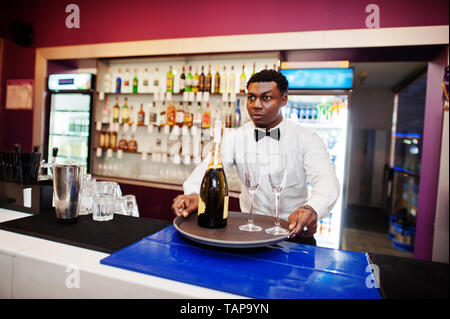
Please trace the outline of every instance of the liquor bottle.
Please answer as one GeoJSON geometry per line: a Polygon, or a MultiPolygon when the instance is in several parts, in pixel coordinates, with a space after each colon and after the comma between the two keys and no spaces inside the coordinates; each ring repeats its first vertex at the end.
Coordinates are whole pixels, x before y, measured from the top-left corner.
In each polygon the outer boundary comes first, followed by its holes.
{"type": "Polygon", "coordinates": [[[184,113],[184,121],[186,126],[190,128],[193,124],[193,116],[191,106],[191,102],[188,102],[188,105],[184,113]]]}
{"type": "Polygon", "coordinates": [[[131,135],[131,139],[129,141],[127,146],[127,150],[130,152],[137,152],[137,141],[135,140],[135,136],[133,135],[131,135]]]}
{"type": "Polygon", "coordinates": [[[240,99],[237,99],[236,104],[236,110],[233,117],[233,121],[232,125],[235,129],[236,128],[240,127],[241,116],[240,109],[240,99]]]}
{"type": "Polygon", "coordinates": [[[125,96],[124,104],[122,108],[122,124],[128,124],[129,118],[129,112],[128,101],[126,97],[125,96]]]}
{"type": "Polygon", "coordinates": [[[202,71],[199,77],[199,82],[198,91],[203,92],[205,91],[205,83],[206,85],[205,81],[204,66],[202,65],[201,71],[202,71]]]}
{"type": "Polygon", "coordinates": [[[185,114],[183,104],[184,103],[180,102],[178,108],[176,109],[175,120],[175,124],[180,127],[182,127],[184,124],[185,118],[185,114]]]}
{"type": "Polygon", "coordinates": [[[241,94],[245,94],[246,84],[245,66],[246,65],[243,65],[242,70],[242,72],[240,78],[240,88],[239,93],[241,94]]]}
{"type": "Polygon", "coordinates": [[[149,75],[148,70],[146,67],[143,74],[142,83],[142,87],[141,91],[144,93],[148,93],[149,91],[149,75]]]}
{"type": "Polygon", "coordinates": [[[126,139],[124,134],[122,134],[121,138],[118,145],[118,149],[121,150],[126,151],[128,148],[128,143],[126,139]]]}
{"type": "Polygon", "coordinates": [[[195,67],[195,72],[193,77],[192,90],[195,94],[196,93],[199,91],[199,79],[198,70],[198,66],[195,67]]]}
{"type": "Polygon", "coordinates": [[[109,147],[113,150],[115,151],[117,148],[117,132],[114,131],[110,133],[110,145],[109,147]]]}
{"type": "Polygon", "coordinates": [[[133,106],[130,106],[129,108],[128,125],[130,125],[130,126],[134,124],[136,119],[136,116],[135,111],[133,106]]]}
{"type": "Polygon", "coordinates": [[[166,88],[166,92],[172,92],[173,94],[174,84],[174,74],[172,70],[172,66],[170,65],[169,67],[169,71],[167,73],[166,88]]]}
{"type": "Polygon", "coordinates": [[[109,102],[109,98],[107,97],[105,100],[106,103],[102,111],[102,124],[106,124],[109,123],[110,117],[110,110],[111,112],[109,105],[108,107],[109,102]]]}
{"type": "Polygon", "coordinates": [[[110,143],[110,132],[106,130],[105,129],[104,136],[104,141],[103,148],[106,149],[109,147],[110,143]]]}
{"type": "Polygon", "coordinates": [[[102,128],[102,129],[99,135],[99,141],[98,139],[99,145],[98,143],[100,149],[101,148],[103,149],[105,146],[105,130],[106,132],[105,128],[102,128]]]}
{"type": "Polygon", "coordinates": [[[214,93],[216,94],[220,93],[220,87],[221,83],[220,82],[219,65],[217,65],[216,70],[216,72],[214,80],[214,93]]]}
{"type": "Polygon", "coordinates": [[[192,70],[192,66],[189,66],[189,72],[187,73],[186,80],[186,84],[185,91],[187,92],[191,92],[192,90],[193,81],[192,70]]]}
{"type": "Polygon", "coordinates": [[[199,102],[197,102],[197,106],[194,112],[193,117],[193,125],[200,128],[202,123],[202,110],[201,103],[199,102]]]}
{"type": "Polygon", "coordinates": [[[211,116],[210,105],[208,101],[206,104],[206,107],[203,113],[202,122],[202,128],[210,128],[211,126],[211,116]]]}
{"type": "Polygon", "coordinates": [[[108,67],[107,72],[104,77],[103,82],[103,91],[106,93],[112,93],[112,82],[113,80],[111,71],[111,67],[108,67]]]}
{"type": "Polygon", "coordinates": [[[256,62],[253,62],[253,68],[252,77],[256,72],[256,62]]]}
{"type": "Polygon", "coordinates": [[[211,94],[212,79],[211,68],[211,64],[209,64],[208,70],[208,74],[206,76],[205,90],[206,92],[210,92],[211,94]]]}
{"type": "Polygon", "coordinates": [[[119,67],[118,72],[118,74],[116,78],[116,91],[114,92],[118,93],[121,93],[122,81],[121,74],[121,70],[119,67]]]}
{"type": "Polygon", "coordinates": [[[157,125],[158,121],[157,122],[158,115],[158,111],[156,107],[156,104],[153,100],[152,105],[152,106],[149,111],[149,125],[157,125]]]}
{"type": "Polygon", "coordinates": [[[135,69],[134,78],[133,76],[132,92],[134,93],[138,93],[138,84],[137,69],[135,69]]]}
{"type": "Polygon", "coordinates": [[[115,105],[113,107],[113,123],[119,123],[120,112],[120,108],[119,104],[118,97],[116,97],[115,105]]]}
{"type": "Polygon", "coordinates": [[[159,126],[162,127],[168,124],[167,121],[168,118],[167,113],[165,106],[165,101],[162,102],[162,104],[159,119],[159,126]]]}
{"type": "Polygon", "coordinates": [[[229,78],[228,92],[231,93],[235,93],[236,84],[235,81],[234,66],[231,66],[231,70],[229,78]]]}
{"type": "Polygon", "coordinates": [[[155,72],[153,84],[153,92],[155,93],[159,91],[159,68],[155,68],[155,72]]]}
{"type": "Polygon", "coordinates": [[[170,101],[169,104],[167,111],[167,123],[168,125],[173,127],[175,124],[175,120],[176,112],[175,107],[173,101],[170,101]]]}
{"type": "Polygon", "coordinates": [[[182,68],[182,72],[180,76],[180,93],[184,93],[184,92],[186,88],[186,78],[185,71],[185,67],[183,64],[182,68]]]}
{"type": "Polygon", "coordinates": [[[227,79],[226,66],[223,67],[223,72],[220,81],[220,93],[225,94],[223,93],[227,93],[227,79]]]}
{"type": "Polygon", "coordinates": [[[143,109],[143,103],[141,103],[140,109],[138,113],[137,125],[140,126],[144,126],[145,124],[145,113],[143,109]]]}
{"type": "Polygon", "coordinates": [[[123,81],[123,93],[130,93],[131,91],[131,81],[129,71],[129,69],[126,69],[126,70],[123,81]]]}
{"type": "Polygon", "coordinates": [[[226,111],[225,120],[225,127],[227,128],[231,128],[232,126],[232,113],[231,102],[228,102],[228,106],[226,111]]]}
{"type": "Polygon", "coordinates": [[[213,228],[221,228],[226,226],[228,214],[228,186],[222,162],[221,155],[222,125],[220,121],[214,122],[214,136],[213,145],[210,162],[203,178],[201,184],[198,202],[198,225],[202,227],[213,228]]]}

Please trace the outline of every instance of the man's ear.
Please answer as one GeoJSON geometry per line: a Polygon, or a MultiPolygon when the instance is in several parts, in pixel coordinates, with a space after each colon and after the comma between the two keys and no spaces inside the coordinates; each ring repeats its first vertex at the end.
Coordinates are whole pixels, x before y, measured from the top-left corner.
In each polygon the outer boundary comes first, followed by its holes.
{"type": "Polygon", "coordinates": [[[282,95],[281,100],[281,106],[285,106],[287,104],[288,98],[287,94],[286,93],[282,95]]]}

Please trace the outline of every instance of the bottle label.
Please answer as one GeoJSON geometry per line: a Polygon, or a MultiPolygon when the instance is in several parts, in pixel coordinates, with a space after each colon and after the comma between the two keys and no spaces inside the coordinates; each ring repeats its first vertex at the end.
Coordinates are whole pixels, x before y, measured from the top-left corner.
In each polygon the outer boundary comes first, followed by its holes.
{"type": "Polygon", "coordinates": [[[145,113],[141,113],[139,114],[138,115],[138,120],[140,123],[144,123],[145,119],[145,113]]]}
{"type": "Polygon", "coordinates": [[[204,128],[209,128],[210,126],[210,113],[206,112],[205,112],[203,116],[203,123],[202,123],[204,128]]]}
{"type": "Polygon", "coordinates": [[[114,108],[113,113],[113,119],[118,120],[120,115],[120,111],[119,108],[114,108]]]}
{"type": "Polygon", "coordinates": [[[182,112],[176,112],[176,123],[183,123],[184,121],[184,113],[182,112]]]}
{"type": "Polygon", "coordinates": [[[143,86],[148,86],[148,80],[143,80],[143,86]]]}
{"type": "Polygon", "coordinates": [[[205,204],[202,200],[201,196],[199,194],[198,205],[198,215],[200,215],[204,213],[206,209],[206,205],[205,204]]]}
{"type": "Polygon", "coordinates": [[[228,215],[229,198],[229,196],[228,195],[224,197],[224,206],[223,219],[227,219],[228,215]]]}
{"type": "Polygon", "coordinates": [[[184,79],[180,79],[180,89],[184,89],[185,87],[185,85],[186,81],[184,79]]]}
{"type": "Polygon", "coordinates": [[[199,79],[194,79],[193,82],[193,86],[195,87],[199,86],[199,79]]]}
{"type": "Polygon", "coordinates": [[[156,123],[156,113],[150,113],[149,118],[150,123],[156,123]]]}

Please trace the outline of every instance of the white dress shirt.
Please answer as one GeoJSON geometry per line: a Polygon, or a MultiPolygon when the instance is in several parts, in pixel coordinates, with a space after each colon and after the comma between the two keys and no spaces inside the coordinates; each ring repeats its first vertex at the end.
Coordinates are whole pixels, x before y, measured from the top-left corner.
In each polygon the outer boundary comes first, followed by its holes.
{"type": "MultiPolygon", "coordinates": [[[[222,159],[226,175],[234,164],[242,183],[240,198],[240,207],[242,212],[250,212],[250,194],[244,185],[244,152],[257,153],[261,156],[260,165],[260,184],[254,195],[253,208],[253,213],[275,216],[275,196],[269,182],[268,174],[273,165],[269,164],[267,154],[278,152],[287,154],[287,160],[286,167],[287,177],[285,185],[280,197],[280,218],[288,220],[289,215],[302,205],[310,205],[316,212],[319,220],[328,216],[339,195],[339,183],[323,140],[313,130],[303,127],[299,124],[289,119],[283,119],[281,123],[273,129],[280,128],[280,140],[267,136],[256,142],[254,136],[255,124],[251,121],[237,129],[224,134],[222,144],[222,159]],[[311,182],[312,192],[308,199],[307,180],[311,182]]],[[[201,183],[210,160],[210,153],[194,170],[183,185],[184,193],[189,194],[199,193],[201,183]]]]}

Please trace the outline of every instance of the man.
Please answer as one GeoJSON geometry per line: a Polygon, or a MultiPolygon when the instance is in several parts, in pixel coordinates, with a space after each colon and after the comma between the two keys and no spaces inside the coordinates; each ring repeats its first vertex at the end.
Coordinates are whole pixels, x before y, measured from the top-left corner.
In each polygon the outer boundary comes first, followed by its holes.
{"type": "MultiPolygon", "coordinates": [[[[264,70],[253,75],[247,83],[247,108],[251,121],[229,134],[224,134],[222,149],[222,156],[225,172],[235,165],[242,182],[243,180],[242,154],[250,149],[260,152],[270,152],[274,150],[287,154],[287,180],[280,199],[280,218],[289,220],[289,231],[294,230],[290,240],[302,243],[315,245],[315,240],[313,236],[317,229],[317,221],[328,216],[339,195],[339,184],[327,150],[321,138],[313,131],[283,117],[281,109],[287,102],[288,83],[285,77],[279,72],[272,70],[264,70]],[[306,183],[307,179],[311,183],[312,193],[309,199],[306,183]]],[[[198,208],[198,194],[201,182],[209,160],[207,157],[193,172],[184,183],[184,195],[177,196],[173,201],[172,210],[177,215],[183,214],[185,218],[198,208]]],[[[253,212],[268,215],[274,210],[274,197],[266,174],[261,176],[259,187],[255,194],[253,212]]],[[[240,198],[241,211],[249,212],[249,194],[246,188],[242,187],[240,198]]]]}

